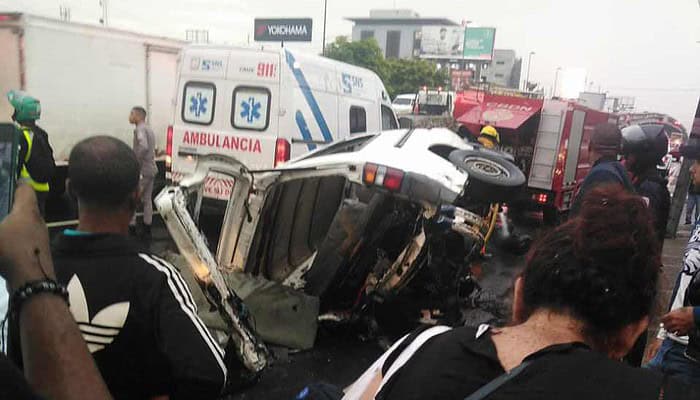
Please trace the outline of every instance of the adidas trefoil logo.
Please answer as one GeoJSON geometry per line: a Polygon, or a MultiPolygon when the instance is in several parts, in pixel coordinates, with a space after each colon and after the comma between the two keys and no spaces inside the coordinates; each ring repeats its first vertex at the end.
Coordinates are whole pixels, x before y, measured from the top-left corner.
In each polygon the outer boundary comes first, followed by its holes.
{"type": "Polygon", "coordinates": [[[110,305],[101,310],[90,320],[88,307],[83,286],[77,275],[73,275],[67,287],[69,294],[70,306],[70,310],[74,318],[77,323],[90,352],[94,353],[103,349],[108,345],[112,343],[119,334],[125,323],[130,307],[130,302],[121,302],[110,305]]]}

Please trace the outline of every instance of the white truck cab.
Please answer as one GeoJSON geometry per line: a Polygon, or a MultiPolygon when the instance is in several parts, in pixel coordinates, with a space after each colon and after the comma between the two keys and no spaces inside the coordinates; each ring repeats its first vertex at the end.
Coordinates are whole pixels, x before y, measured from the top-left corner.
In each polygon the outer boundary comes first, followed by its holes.
{"type": "MultiPolygon", "coordinates": [[[[177,97],[172,125],[167,134],[167,152],[171,161],[171,179],[176,182],[195,171],[197,157],[210,154],[220,154],[234,157],[251,170],[269,169],[319,147],[355,134],[397,129],[398,123],[387,92],[380,78],[371,71],[318,56],[300,54],[289,49],[265,50],[218,46],[192,46],[184,49],[181,55],[177,97]]],[[[213,171],[207,178],[204,189],[204,197],[222,200],[228,200],[234,181],[213,171]]]]}

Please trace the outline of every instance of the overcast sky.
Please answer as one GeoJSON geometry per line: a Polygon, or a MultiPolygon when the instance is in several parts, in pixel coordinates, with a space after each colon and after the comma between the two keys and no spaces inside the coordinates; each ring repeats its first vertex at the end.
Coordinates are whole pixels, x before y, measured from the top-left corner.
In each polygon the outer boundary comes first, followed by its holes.
{"type": "MultiPolygon", "coordinates": [[[[636,96],[638,109],[667,113],[681,120],[689,130],[700,93],[700,10],[699,0],[492,0],[488,1],[462,0],[328,0],[328,25],[326,37],[330,40],[340,35],[351,35],[352,24],[343,18],[354,16],[367,16],[371,8],[410,8],[427,17],[448,17],[458,23],[465,19],[473,21],[472,26],[492,26],[497,28],[496,48],[513,48],[522,56],[534,50],[531,79],[551,88],[557,66],[585,68],[595,91],[599,87],[613,95],[636,96]]],[[[244,45],[252,34],[254,17],[310,17],[314,19],[314,43],[293,46],[320,53],[323,21],[323,0],[108,0],[110,26],[184,39],[185,29],[209,29],[211,41],[244,45]]],[[[97,23],[101,14],[100,0],[0,0],[0,10],[16,10],[58,17],[60,4],[70,7],[73,21],[97,23]]]]}

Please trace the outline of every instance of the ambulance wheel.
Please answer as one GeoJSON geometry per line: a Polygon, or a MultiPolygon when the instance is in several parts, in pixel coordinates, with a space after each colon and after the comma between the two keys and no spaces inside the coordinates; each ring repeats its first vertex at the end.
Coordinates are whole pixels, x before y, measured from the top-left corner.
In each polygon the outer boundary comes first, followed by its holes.
{"type": "Polygon", "coordinates": [[[514,164],[494,153],[475,150],[455,150],[448,155],[451,162],[469,175],[465,192],[466,196],[477,201],[498,202],[503,202],[512,200],[526,182],[526,178],[520,169],[514,164]]]}

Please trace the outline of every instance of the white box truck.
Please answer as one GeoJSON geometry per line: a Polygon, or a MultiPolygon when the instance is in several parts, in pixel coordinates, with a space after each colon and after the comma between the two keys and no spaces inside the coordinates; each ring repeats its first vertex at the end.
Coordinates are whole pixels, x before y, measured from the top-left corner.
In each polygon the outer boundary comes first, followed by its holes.
{"type": "MultiPolygon", "coordinates": [[[[177,182],[184,176],[194,172],[198,155],[221,154],[233,157],[251,169],[270,169],[281,163],[348,136],[399,128],[389,96],[380,78],[372,71],[322,57],[300,53],[286,48],[271,50],[264,50],[226,46],[210,46],[194,45],[183,50],[177,86],[177,99],[173,114],[173,126],[168,133],[167,155],[172,159],[172,180],[177,182]]],[[[228,200],[234,183],[231,179],[214,173],[205,180],[204,197],[209,199],[228,200]]]]}
{"type": "Polygon", "coordinates": [[[2,57],[0,64],[0,121],[9,121],[13,111],[5,96],[10,89],[23,89],[42,102],[42,117],[37,123],[48,132],[58,166],[53,193],[62,191],[68,156],[73,145],[85,137],[98,134],[113,136],[131,144],[133,128],[128,122],[128,114],[133,106],[140,105],[147,109],[149,121],[156,135],[157,149],[164,150],[167,127],[171,122],[175,94],[179,52],[187,43],[179,40],[151,36],[100,26],[67,22],[21,13],[0,13],[0,53],[2,57]]]}

